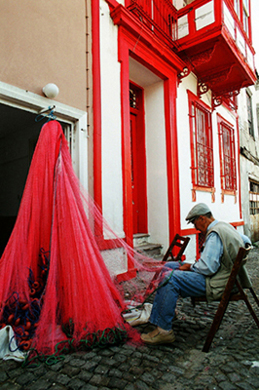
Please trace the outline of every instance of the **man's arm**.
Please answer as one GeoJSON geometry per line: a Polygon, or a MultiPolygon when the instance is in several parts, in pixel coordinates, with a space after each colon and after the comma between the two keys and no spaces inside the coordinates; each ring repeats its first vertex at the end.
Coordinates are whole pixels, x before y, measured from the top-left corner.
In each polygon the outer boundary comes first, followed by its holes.
{"type": "Polygon", "coordinates": [[[185,271],[189,270],[195,272],[208,276],[215,274],[218,270],[220,266],[220,260],[223,253],[223,246],[222,242],[217,233],[211,232],[207,238],[205,244],[204,249],[201,255],[199,260],[193,264],[189,264],[185,263],[178,269],[185,271]]]}

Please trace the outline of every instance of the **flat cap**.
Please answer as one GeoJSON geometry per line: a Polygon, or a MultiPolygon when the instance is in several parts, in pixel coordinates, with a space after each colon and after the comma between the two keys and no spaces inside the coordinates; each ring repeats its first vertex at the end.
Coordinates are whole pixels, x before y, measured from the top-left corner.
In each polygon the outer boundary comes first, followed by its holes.
{"type": "Polygon", "coordinates": [[[198,203],[190,210],[186,218],[186,222],[187,220],[189,224],[190,223],[194,221],[194,219],[201,215],[204,215],[211,212],[211,211],[207,205],[203,203],[198,203]]]}

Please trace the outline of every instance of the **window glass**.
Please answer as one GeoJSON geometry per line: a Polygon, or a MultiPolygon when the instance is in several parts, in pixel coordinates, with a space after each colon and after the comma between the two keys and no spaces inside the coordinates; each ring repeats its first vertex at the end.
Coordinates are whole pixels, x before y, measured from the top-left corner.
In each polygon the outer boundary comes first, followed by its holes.
{"type": "Polygon", "coordinates": [[[247,108],[247,112],[248,130],[249,134],[254,137],[254,129],[253,122],[252,105],[252,97],[248,91],[246,92],[247,108]]]}
{"type": "Polygon", "coordinates": [[[250,190],[249,194],[250,198],[250,214],[253,215],[259,214],[259,183],[250,180],[249,182],[250,190]]]}

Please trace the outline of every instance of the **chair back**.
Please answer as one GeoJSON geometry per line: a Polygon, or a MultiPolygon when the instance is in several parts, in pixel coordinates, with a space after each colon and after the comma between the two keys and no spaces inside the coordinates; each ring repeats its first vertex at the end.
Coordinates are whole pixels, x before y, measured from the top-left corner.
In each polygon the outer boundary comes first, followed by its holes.
{"type": "Polygon", "coordinates": [[[181,236],[178,234],[176,234],[174,238],[164,256],[162,260],[163,261],[167,261],[171,259],[173,261],[177,261],[181,260],[183,253],[190,240],[190,238],[181,236]]]}

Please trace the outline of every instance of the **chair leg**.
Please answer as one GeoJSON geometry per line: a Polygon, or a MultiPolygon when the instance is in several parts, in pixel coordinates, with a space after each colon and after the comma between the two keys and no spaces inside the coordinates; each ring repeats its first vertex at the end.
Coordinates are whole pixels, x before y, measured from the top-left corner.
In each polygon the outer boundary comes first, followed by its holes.
{"type": "Polygon", "coordinates": [[[210,348],[211,344],[216,333],[219,328],[226,310],[228,305],[228,300],[224,301],[221,301],[219,305],[213,321],[209,332],[202,351],[204,352],[208,352],[210,348]]]}
{"type": "MultiPolygon", "coordinates": [[[[239,280],[236,280],[236,284],[239,290],[240,294],[242,298],[245,302],[247,307],[255,322],[259,329],[259,322],[258,318],[255,313],[243,289],[238,281],[239,280]]],[[[259,307],[259,301],[252,287],[250,288],[249,289],[251,293],[252,293],[253,297],[258,305],[259,307]]]]}
{"type": "MultiPolygon", "coordinates": [[[[259,322],[258,318],[255,313],[246,295],[244,294],[243,298],[246,304],[248,309],[254,320],[258,328],[259,328],[259,322]]],[[[257,301],[258,304],[258,301],[257,296],[255,300],[257,301]]],[[[253,293],[252,294],[254,297],[253,293]]]]}
{"type": "Polygon", "coordinates": [[[252,295],[258,306],[259,306],[259,300],[252,287],[249,288],[249,289],[252,295]]]}
{"type": "MultiPolygon", "coordinates": [[[[202,351],[204,352],[208,352],[214,337],[216,333],[219,328],[226,310],[229,302],[229,296],[228,298],[221,301],[218,308],[216,313],[212,324],[206,340],[202,351]]],[[[238,282],[236,280],[236,283],[240,291],[242,298],[245,302],[249,311],[259,329],[259,321],[246,295],[238,282]]],[[[252,288],[250,290],[254,298],[258,305],[259,307],[259,301],[252,288]]]]}

